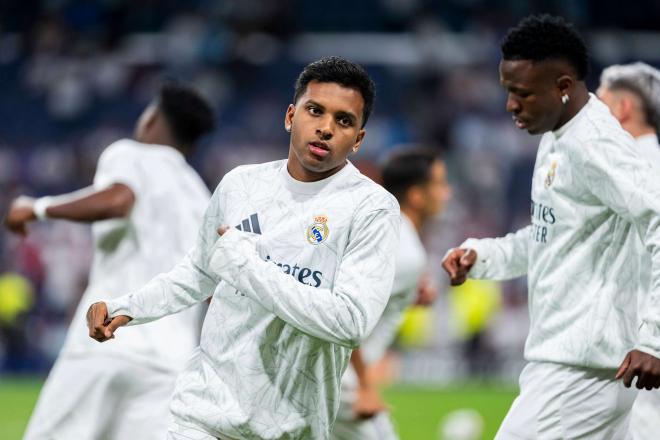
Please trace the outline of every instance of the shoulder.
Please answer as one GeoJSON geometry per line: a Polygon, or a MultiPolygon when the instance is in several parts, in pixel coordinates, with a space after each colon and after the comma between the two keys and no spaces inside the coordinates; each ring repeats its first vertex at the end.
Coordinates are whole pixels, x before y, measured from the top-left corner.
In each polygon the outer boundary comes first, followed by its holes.
{"type": "Polygon", "coordinates": [[[575,133],[574,140],[568,144],[569,153],[586,161],[596,156],[606,159],[610,156],[624,154],[630,156],[637,155],[634,138],[624,130],[605,105],[599,100],[592,98],[597,100],[592,103],[575,133]]]}
{"type": "Polygon", "coordinates": [[[222,188],[234,187],[238,185],[246,185],[255,178],[264,179],[274,178],[285,162],[287,160],[277,160],[279,161],[265,162],[267,163],[241,165],[234,168],[225,174],[218,185],[216,191],[222,188]]]}
{"type": "Polygon", "coordinates": [[[115,141],[104,149],[100,157],[102,159],[108,157],[112,157],[131,154],[136,154],[140,153],[143,149],[142,144],[136,141],[126,138],[115,141]]]}
{"type": "Polygon", "coordinates": [[[400,212],[398,200],[382,186],[356,170],[356,172],[351,180],[351,191],[357,198],[360,212],[367,213],[374,211],[390,211],[398,216],[400,212]]]}

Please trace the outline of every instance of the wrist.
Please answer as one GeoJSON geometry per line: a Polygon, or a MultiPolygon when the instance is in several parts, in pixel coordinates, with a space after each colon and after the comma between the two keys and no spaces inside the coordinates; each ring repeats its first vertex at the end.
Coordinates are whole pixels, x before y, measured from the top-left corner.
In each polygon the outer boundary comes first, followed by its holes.
{"type": "Polygon", "coordinates": [[[32,207],[33,212],[36,220],[43,220],[48,218],[47,209],[52,205],[53,201],[53,197],[47,196],[36,199],[32,207]]]}

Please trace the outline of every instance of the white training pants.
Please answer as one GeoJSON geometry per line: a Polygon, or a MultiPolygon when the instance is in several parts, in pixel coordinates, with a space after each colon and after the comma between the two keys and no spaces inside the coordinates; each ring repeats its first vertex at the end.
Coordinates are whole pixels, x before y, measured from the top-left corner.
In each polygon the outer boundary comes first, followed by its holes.
{"type": "Polygon", "coordinates": [[[85,357],[62,356],[57,360],[42,389],[23,440],[117,440],[121,439],[162,440],[165,436],[171,420],[169,405],[176,377],[174,373],[145,366],[135,362],[110,356],[96,355],[85,357]]]}
{"type": "Polygon", "coordinates": [[[660,436],[660,389],[654,389],[652,390],[640,390],[633,406],[631,414],[630,425],[630,432],[633,440],[657,440],[660,436]]]}
{"type": "Polygon", "coordinates": [[[551,363],[531,362],[525,366],[520,376],[520,393],[513,403],[496,436],[496,440],[568,439],[621,440],[629,438],[627,433],[630,411],[637,394],[637,388],[625,388],[621,381],[614,381],[615,371],[580,368],[551,363]]]}

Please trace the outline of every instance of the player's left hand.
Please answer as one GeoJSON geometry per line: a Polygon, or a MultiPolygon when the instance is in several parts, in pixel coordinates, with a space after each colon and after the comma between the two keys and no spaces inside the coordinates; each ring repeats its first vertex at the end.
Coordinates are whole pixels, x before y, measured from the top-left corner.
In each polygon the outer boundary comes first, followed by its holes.
{"type": "Polygon", "coordinates": [[[5,225],[11,232],[19,234],[23,236],[27,236],[27,223],[36,220],[36,216],[33,209],[34,199],[30,197],[20,196],[11,203],[10,208],[4,221],[5,225]]]}
{"type": "Polygon", "coordinates": [[[373,417],[379,413],[388,409],[387,405],[383,401],[378,390],[374,387],[371,386],[367,387],[361,387],[358,389],[357,398],[353,406],[353,410],[356,416],[360,419],[368,419],[373,417]]]}
{"type": "Polygon", "coordinates": [[[615,379],[619,379],[623,378],[623,382],[626,387],[630,389],[634,377],[637,377],[636,387],[639,389],[645,388],[647,390],[660,387],[660,359],[639,350],[633,350],[628,353],[616,374],[615,379]]]}
{"type": "Polygon", "coordinates": [[[438,297],[438,293],[437,289],[435,285],[428,274],[425,274],[418,285],[417,297],[415,303],[416,305],[425,306],[429,306],[433,304],[438,297]]]}
{"type": "Polygon", "coordinates": [[[222,236],[231,228],[228,226],[222,226],[217,229],[217,233],[221,236],[222,236]]]}

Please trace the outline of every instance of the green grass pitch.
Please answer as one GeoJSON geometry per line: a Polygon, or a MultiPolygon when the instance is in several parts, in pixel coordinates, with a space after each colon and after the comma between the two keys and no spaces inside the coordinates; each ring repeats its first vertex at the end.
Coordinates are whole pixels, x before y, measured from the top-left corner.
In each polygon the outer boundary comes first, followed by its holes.
{"type": "MultiPolygon", "coordinates": [[[[490,385],[473,383],[466,383],[449,387],[395,386],[385,389],[384,394],[391,408],[393,417],[402,440],[438,440],[438,424],[447,413],[457,409],[470,408],[478,411],[484,419],[484,430],[483,439],[492,439],[500,423],[517,393],[515,386],[490,385]]],[[[26,378],[0,378],[0,437],[4,440],[20,440],[42,383],[42,379],[26,378]]]]}

